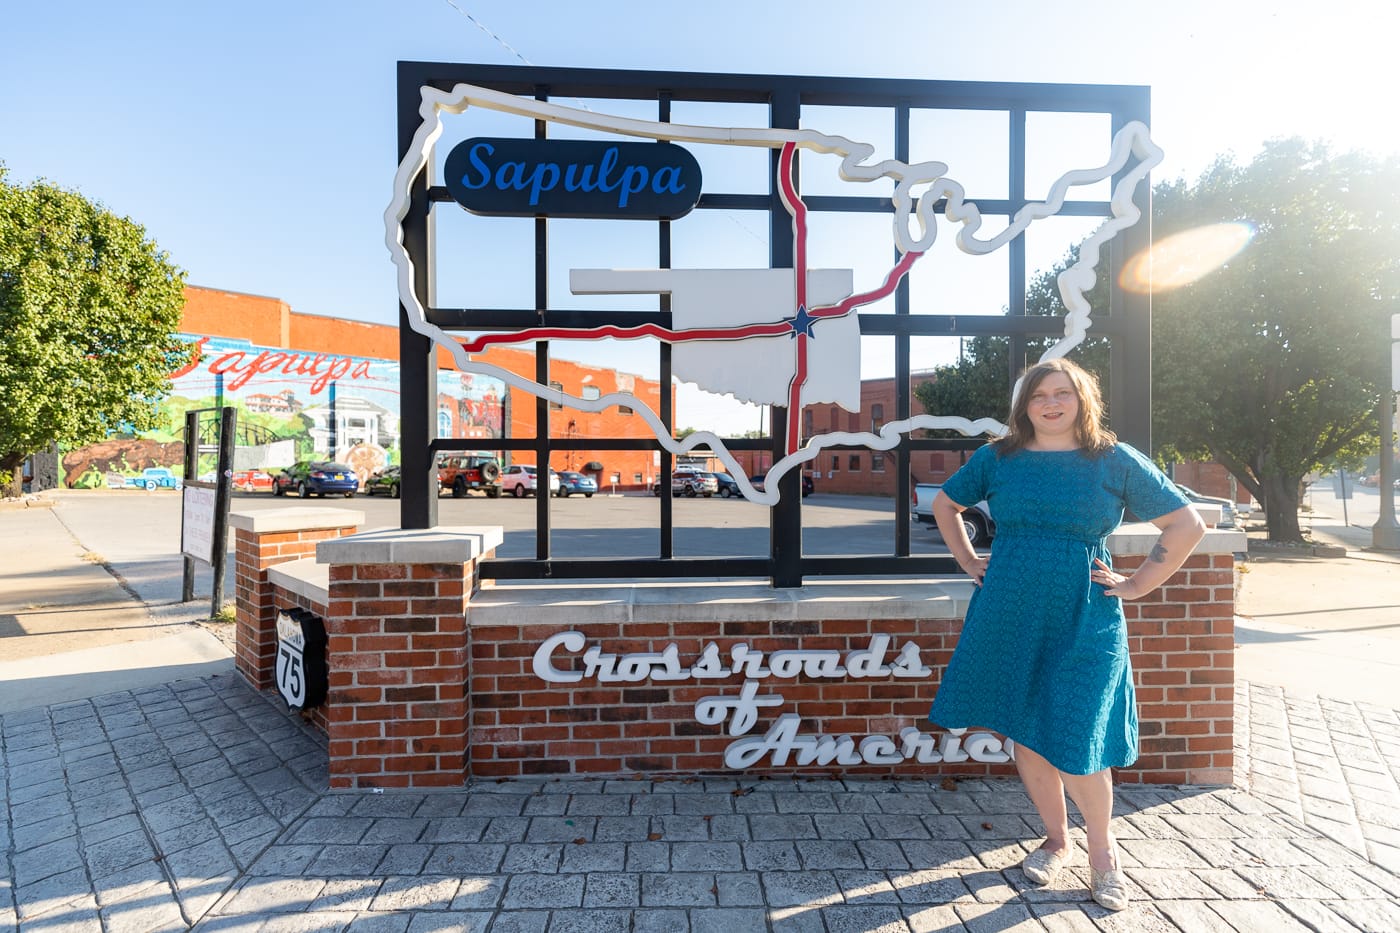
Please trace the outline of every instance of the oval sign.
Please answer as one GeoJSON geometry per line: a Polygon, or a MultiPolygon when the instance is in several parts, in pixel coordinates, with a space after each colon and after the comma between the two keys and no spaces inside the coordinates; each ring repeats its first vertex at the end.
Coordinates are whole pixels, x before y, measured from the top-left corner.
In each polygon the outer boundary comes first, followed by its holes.
{"type": "Polygon", "coordinates": [[[466,140],[454,147],[445,161],[446,188],[454,199],[468,210],[482,215],[628,219],[676,219],[692,211],[701,194],[701,170],[692,153],[674,144],[479,137],[466,140]]]}

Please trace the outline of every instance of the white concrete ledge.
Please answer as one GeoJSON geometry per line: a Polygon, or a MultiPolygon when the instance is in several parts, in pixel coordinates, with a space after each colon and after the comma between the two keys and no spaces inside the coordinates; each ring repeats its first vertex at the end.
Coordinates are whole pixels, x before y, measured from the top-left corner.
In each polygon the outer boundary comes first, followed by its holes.
{"type": "MultiPolygon", "coordinates": [[[[1147,556],[1158,539],[1160,532],[1153,524],[1143,522],[1124,524],[1107,538],[1109,552],[1115,556],[1147,556]]],[[[1208,529],[1204,537],[1194,550],[1192,554],[1233,554],[1247,551],[1247,536],[1243,531],[1228,529],[1208,529]]]]}
{"type": "Polygon", "coordinates": [[[269,583],[274,586],[325,606],[328,602],[329,566],[320,564],[310,557],[270,566],[267,571],[269,583]]]}
{"type": "Polygon", "coordinates": [[[503,541],[502,526],[451,526],[419,530],[381,529],[317,543],[316,560],[322,564],[449,563],[463,563],[480,558],[494,551],[503,541]]]}
{"type": "Polygon", "coordinates": [[[810,583],[798,588],[775,590],[765,581],[740,582],[728,581],[705,582],[688,579],[634,583],[590,583],[499,585],[480,590],[469,603],[467,618],[469,625],[531,624],[556,625],[607,622],[715,622],[910,619],[962,619],[974,589],[970,581],[954,579],[899,579],[810,583]]]}
{"type": "Polygon", "coordinates": [[[365,523],[365,512],[338,508],[301,506],[252,511],[236,511],[229,514],[230,527],[258,534],[316,530],[346,527],[359,527],[365,523]]]}

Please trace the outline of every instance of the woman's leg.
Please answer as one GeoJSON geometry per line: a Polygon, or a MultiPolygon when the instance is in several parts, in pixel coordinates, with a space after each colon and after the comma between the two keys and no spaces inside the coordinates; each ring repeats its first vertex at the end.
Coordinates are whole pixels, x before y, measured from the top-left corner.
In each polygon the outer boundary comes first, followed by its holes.
{"type": "Polygon", "coordinates": [[[1065,787],[1058,769],[1041,756],[1024,745],[1018,743],[1015,748],[1015,762],[1023,784],[1044,824],[1047,842],[1042,847],[1056,854],[1065,854],[1069,850],[1067,812],[1065,797],[1065,787]]]}
{"type": "Polygon", "coordinates": [[[1087,775],[1062,774],[1061,778],[1065,788],[1084,819],[1091,867],[1101,871],[1117,868],[1114,850],[1114,841],[1109,829],[1113,806],[1113,788],[1111,772],[1106,768],[1100,771],[1087,775]]]}

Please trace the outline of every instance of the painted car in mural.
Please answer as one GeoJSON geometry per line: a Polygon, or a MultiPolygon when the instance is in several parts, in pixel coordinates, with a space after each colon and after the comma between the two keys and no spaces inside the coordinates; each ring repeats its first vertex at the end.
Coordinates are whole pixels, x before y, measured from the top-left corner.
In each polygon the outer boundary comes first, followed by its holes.
{"type": "Polygon", "coordinates": [[[176,476],[172,470],[167,468],[146,468],[138,475],[125,478],[125,488],[141,488],[150,491],[160,488],[179,489],[184,485],[181,478],[176,476]]]}

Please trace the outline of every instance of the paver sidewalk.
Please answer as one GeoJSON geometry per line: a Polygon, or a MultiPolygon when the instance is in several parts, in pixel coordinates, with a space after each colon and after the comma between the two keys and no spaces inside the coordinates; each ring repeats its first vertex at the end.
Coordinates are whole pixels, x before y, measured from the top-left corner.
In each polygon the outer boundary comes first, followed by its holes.
{"type": "Polygon", "coordinates": [[[1400,877],[1387,849],[1385,811],[1400,812],[1400,734],[1394,712],[1317,706],[1331,731],[1339,782],[1304,708],[1265,688],[1242,688],[1241,716],[1249,725],[1248,768],[1272,781],[1253,794],[1237,789],[1121,786],[1116,824],[1124,864],[1137,898],[1131,910],[1112,916],[1087,900],[1085,858],[1049,889],[1027,885],[1016,865],[1037,837],[1035,812],[1017,782],[677,780],[484,783],[456,793],[324,794],[326,756],[321,738],[234,675],[219,675],[6,715],[0,721],[0,835],[7,858],[0,886],[0,929],[57,931],[254,930],[688,931],[1163,930],[1400,930],[1400,877]],[[1322,804],[1345,786],[1358,816],[1355,826],[1322,804]]]}

